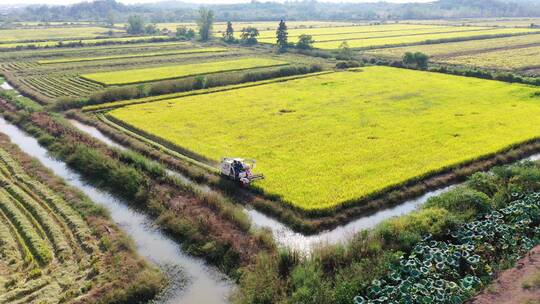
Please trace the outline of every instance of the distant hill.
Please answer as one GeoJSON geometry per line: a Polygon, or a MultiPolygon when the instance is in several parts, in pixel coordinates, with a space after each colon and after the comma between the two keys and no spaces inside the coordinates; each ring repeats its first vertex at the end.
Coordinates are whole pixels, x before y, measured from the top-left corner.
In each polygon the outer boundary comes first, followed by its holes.
{"type": "MultiPolygon", "coordinates": [[[[416,3],[400,4],[380,2],[372,3],[327,3],[308,0],[304,1],[280,3],[254,1],[244,4],[209,5],[215,12],[218,21],[275,20],[282,18],[289,20],[348,20],[352,21],[369,20],[406,19],[456,18],[503,17],[540,17],[540,3],[536,0],[441,0],[430,3],[416,3]]],[[[3,19],[8,18],[12,21],[75,21],[79,20],[96,21],[104,21],[110,13],[114,14],[117,21],[125,21],[129,15],[136,14],[143,15],[147,22],[166,22],[195,21],[197,14],[198,4],[175,1],[164,1],[151,4],[125,5],[113,0],[97,0],[66,6],[35,5],[15,8],[3,19]]]]}

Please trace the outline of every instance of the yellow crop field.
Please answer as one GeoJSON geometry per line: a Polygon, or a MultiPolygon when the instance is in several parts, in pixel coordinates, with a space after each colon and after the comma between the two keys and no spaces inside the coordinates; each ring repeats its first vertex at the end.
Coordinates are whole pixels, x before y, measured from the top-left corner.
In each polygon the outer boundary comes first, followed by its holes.
{"type": "Polygon", "coordinates": [[[95,73],[81,75],[85,78],[105,85],[119,85],[148,82],[153,81],[186,77],[190,76],[214,73],[247,69],[262,67],[266,67],[284,65],[289,64],[286,62],[268,58],[243,58],[243,59],[220,61],[216,61],[194,64],[167,66],[163,67],[138,69],[95,73]]]}
{"type": "Polygon", "coordinates": [[[207,53],[224,52],[228,50],[226,48],[212,47],[206,48],[197,48],[181,49],[168,51],[145,53],[132,54],[118,55],[95,57],[75,58],[68,58],[49,60],[43,60],[37,62],[43,64],[66,63],[79,62],[94,61],[109,60],[130,58],[151,57],[172,55],[187,54],[207,53]]]}
{"type": "Polygon", "coordinates": [[[343,40],[348,42],[350,48],[372,48],[393,45],[423,43],[429,40],[452,39],[468,38],[484,36],[513,35],[531,33],[539,33],[540,29],[510,28],[496,28],[494,29],[490,29],[474,31],[466,31],[447,33],[439,33],[415,35],[413,34],[390,37],[355,39],[345,39],[333,41],[324,41],[318,42],[318,36],[314,37],[315,42],[314,47],[324,49],[338,49],[343,40]]]}
{"type": "Polygon", "coordinates": [[[540,35],[534,35],[527,35],[499,38],[475,40],[458,42],[434,44],[410,46],[404,47],[388,48],[375,50],[371,50],[366,52],[368,54],[394,58],[401,58],[405,52],[421,52],[433,57],[446,57],[465,52],[480,52],[488,50],[513,47],[540,43],[540,35]]]}
{"type": "MultiPolygon", "coordinates": [[[[355,25],[350,22],[319,21],[287,21],[287,25],[289,29],[304,28],[338,27],[355,25]]],[[[233,22],[232,24],[235,31],[239,32],[246,27],[256,27],[259,31],[270,30],[275,30],[279,24],[279,20],[274,21],[252,22],[233,22]]],[[[158,23],[155,25],[159,28],[165,28],[172,31],[175,31],[177,27],[182,26],[196,30],[197,28],[196,23],[158,23]]],[[[226,22],[216,22],[213,27],[215,34],[226,31],[226,22]]]]}
{"type": "Polygon", "coordinates": [[[281,195],[283,199],[299,207],[311,210],[329,208],[365,197],[391,186],[400,185],[409,180],[494,153],[513,145],[540,136],[540,98],[536,87],[485,80],[386,67],[369,67],[361,69],[325,74],[282,82],[228,91],[153,102],[116,109],[110,112],[111,116],[138,130],[151,134],[210,159],[218,160],[223,156],[235,156],[257,159],[257,172],[263,172],[267,178],[255,184],[268,192],[281,195]]]}
{"type": "MultiPolygon", "coordinates": [[[[88,45],[97,44],[107,42],[117,42],[142,41],[156,39],[163,39],[170,38],[167,36],[145,36],[143,37],[126,37],[114,38],[92,39],[68,40],[62,40],[62,43],[66,44],[82,42],[83,44],[88,45]]],[[[58,45],[59,41],[46,41],[42,42],[34,42],[12,43],[0,43],[0,49],[9,49],[19,47],[26,47],[30,46],[41,47],[49,47],[53,46],[58,45]]]]}
{"type": "MultiPolygon", "coordinates": [[[[106,35],[111,29],[100,27],[69,27],[67,28],[44,28],[27,30],[29,29],[4,29],[0,30],[0,42],[11,42],[33,40],[52,40],[67,39],[90,38],[106,35]]],[[[112,30],[115,32],[123,32],[120,30],[112,30]]]]}

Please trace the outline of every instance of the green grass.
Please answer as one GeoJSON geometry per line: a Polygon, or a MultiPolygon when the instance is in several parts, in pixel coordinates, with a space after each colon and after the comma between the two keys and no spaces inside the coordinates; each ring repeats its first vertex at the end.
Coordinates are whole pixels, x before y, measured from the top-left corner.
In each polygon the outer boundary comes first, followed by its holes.
{"type": "Polygon", "coordinates": [[[348,201],[354,201],[395,185],[497,152],[510,146],[540,136],[540,97],[532,97],[538,89],[522,85],[384,67],[369,67],[356,71],[334,73],[231,91],[160,101],[117,109],[110,112],[111,116],[136,128],[159,137],[210,159],[217,160],[223,156],[238,156],[258,159],[258,170],[266,175],[266,179],[256,184],[268,192],[281,195],[284,200],[308,210],[331,208],[348,201]]]}
{"type": "Polygon", "coordinates": [[[121,85],[139,83],[178,78],[206,74],[255,68],[285,65],[289,63],[283,61],[267,58],[243,58],[243,59],[220,61],[215,61],[203,63],[169,66],[153,68],[148,68],[87,74],[81,76],[87,79],[106,85],[121,85]]]}
{"type": "Polygon", "coordinates": [[[41,60],[37,63],[44,64],[69,63],[77,62],[96,61],[122,59],[130,58],[151,57],[184,54],[211,53],[220,52],[224,52],[228,50],[226,48],[214,47],[210,47],[206,48],[195,48],[183,49],[167,51],[146,53],[115,55],[94,57],[72,58],[67,58],[48,60],[41,60]]]}

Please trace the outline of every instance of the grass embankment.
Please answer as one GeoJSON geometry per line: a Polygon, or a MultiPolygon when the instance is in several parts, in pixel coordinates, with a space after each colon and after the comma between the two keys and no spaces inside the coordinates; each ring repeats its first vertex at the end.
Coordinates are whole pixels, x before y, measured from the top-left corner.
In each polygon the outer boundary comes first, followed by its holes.
{"type": "MultiPolygon", "coordinates": [[[[407,215],[385,221],[373,229],[356,234],[347,244],[319,247],[308,259],[302,259],[293,253],[284,251],[276,255],[261,255],[255,265],[247,269],[241,283],[240,291],[236,299],[236,303],[293,303],[318,304],[331,303],[343,304],[353,302],[354,296],[380,295],[381,289],[371,284],[381,283],[383,287],[405,279],[410,275],[423,276],[422,271],[414,272],[414,264],[407,264],[411,271],[398,276],[386,277],[403,268],[399,258],[404,254],[408,255],[425,237],[430,236],[432,240],[443,242],[453,238],[448,232],[466,231],[466,227],[473,228],[479,227],[478,222],[466,225],[489,214],[495,214],[493,210],[504,210],[505,219],[533,216],[538,219],[538,208],[534,206],[525,213],[520,213],[515,204],[516,198],[515,193],[519,193],[520,197],[540,190],[540,169],[536,163],[497,167],[486,173],[476,173],[464,185],[431,199],[417,211],[407,215]]],[[[500,244],[493,246],[509,245],[496,254],[491,254],[488,247],[477,247],[486,249],[488,260],[481,260],[482,266],[475,273],[481,277],[482,285],[475,279],[467,279],[462,282],[466,285],[447,285],[446,291],[458,291],[463,288],[468,287],[465,296],[457,299],[459,304],[479,290],[503,269],[510,267],[523,252],[534,244],[526,241],[523,234],[516,234],[514,238],[507,236],[512,231],[499,222],[497,228],[489,229],[498,240],[501,235],[506,235],[500,244]]],[[[539,221],[510,225],[514,229],[524,229],[530,232],[539,221]]],[[[446,263],[441,268],[433,262],[429,268],[423,269],[435,273],[440,269],[440,274],[448,275],[446,263]]],[[[454,267],[456,271],[444,278],[452,277],[469,268],[465,262],[462,267],[454,267]]],[[[424,294],[436,293],[440,285],[427,289],[424,294]]],[[[391,287],[383,291],[397,294],[402,289],[391,287]]],[[[447,257],[443,255],[443,262],[450,261],[456,256],[447,257]]],[[[441,255],[444,251],[443,247],[435,257],[439,261],[441,255]]],[[[418,296],[412,289],[409,295],[418,296]]],[[[423,257],[422,253],[415,253],[418,258],[423,257]]],[[[409,290],[407,286],[403,284],[403,290],[409,290]]],[[[440,299],[433,296],[430,300],[440,299]]],[[[486,239],[486,244],[492,242],[486,239]]],[[[428,280],[422,284],[429,284],[428,280]]]]}
{"type": "Polygon", "coordinates": [[[371,67],[356,71],[329,74],[225,92],[187,97],[122,108],[110,112],[111,116],[134,128],[158,137],[204,158],[216,161],[226,154],[258,159],[258,170],[268,177],[256,184],[266,192],[279,195],[284,200],[305,210],[321,210],[352,203],[385,191],[499,152],[509,147],[538,137],[540,131],[531,120],[516,121],[515,117],[527,117],[540,110],[536,88],[498,82],[382,67],[371,67]],[[361,89],[357,89],[357,83],[363,84],[361,89]],[[492,93],[488,96],[484,95],[485,90],[492,93]]]}
{"type": "Polygon", "coordinates": [[[122,43],[139,42],[155,40],[166,40],[171,38],[168,36],[135,36],[133,37],[103,38],[97,39],[85,39],[73,40],[71,37],[66,40],[50,41],[28,42],[4,43],[0,43],[0,50],[7,50],[19,48],[42,48],[62,46],[67,46],[74,45],[78,46],[95,45],[117,44],[122,43]]]}
{"type": "Polygon", "coordinates": [[[155,81],[179,78],[197,75],[200,75],[230,71],[242,70],[255,68],[287,65],[288,63],[283,61],[267,58],[245,58],[234,60],[206,62],[202,63],[149,68],[87,74],[83,74],[82,77],[105,85],[122,85],[155,81]]]}
{"type": "Polygon", "coordinates": [[[74,58],[68,58],[48,60],[41,60],[37,62],[40,64],[49,64],[68,63],[79,62],[96,61],[134,58],[163,56],[185,54],[210,53],[224,52],[228,49],[217,47],[210,47],[206,48],[192,48],[175,50],[167,51],[136,54],[115,55],[98,57],[74,58]]]}
{"type": "Polygon", "coordinates": [[[0,266],[2,273],[0,280],[0,303],[59,302],[68,302],[75,301],[98,303],[104,302],[127,303],[134,301],[147,301],[156,295],[165,284],[164,278],[137,256],[133,245],[110,219],[104,210],[98,207],[82,194],[67,186],[59,178],[55,177],[40,164],[23,153],[10,143],[8,138],[0,132],[0,219],[0,266]]]}

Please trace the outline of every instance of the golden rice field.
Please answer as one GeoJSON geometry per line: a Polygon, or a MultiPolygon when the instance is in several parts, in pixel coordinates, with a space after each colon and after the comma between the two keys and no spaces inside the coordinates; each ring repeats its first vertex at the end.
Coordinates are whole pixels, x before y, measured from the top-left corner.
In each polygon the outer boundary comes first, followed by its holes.
{"type": "MultiPolygon", "coordinates": [[[[141,279],[138,275],[151,278],[157,275],[153,272],[140,271],[146,267],[144,262],[133,258],[130,251],[113,247],[108,249],[102,244],[114,242],[120,236],[118,230],[105,218],[99,215],[89,214],[87,218],[81,214],[82,210],[91,210],[88,205],[74,194],[68,201],[48,186],[35,178],[28,175],[21,165],[2,145],[0,152],[0,303],[20,304],[25,303],[96,303],[100,296],[105,297],[117,292],[113,288],[128,288],[130,283],[141,279]],[[122,261],[121,265],[114,261],[122,261]]],[[[2,137],[2,144],[7,143],[2,137]]]]}
{"type": "Polygon", "coordinates": [[[540,46],[535,46],[533,47],[528,47],[513,49],[507,49],[485,52],[474,54],[452,57],[441,60],[447,63],[461,65],[475,66],[500,69],[519,69],[536,68],[540,67],[540,46]]]}
{"type": "Polygon", "coordinates": [[[228,50],[226,48],[216,47],[208,47],[206,48],[191,48],[181,49],[166,51],[145,53],[131,54],[118,55],[104,56],[93,57],[73,58],[67,58],[48,60],[41,60],[36,62],[43,64],[70,63],[76,62],[99,61],[105,60],[124,59],[132,58],[149,57],[166,56],[171,55],[188,54],[207,53],[211,53],[224,52],[228,50]]]}
{"type": "MultiPolygon", "coordinates": [[[[107,35],[107,34],[111,29],[100,27],[67,27],[63,28],[55,28],[25,29],[0,29],[0,42],[10,42],[36,40],[58,40],[62,39],[91,38],[107,35]]],[[[124,32],[120,30],[113,30],[113,32],[124,32]]]]}
{"type": "Polygon", "coordinates": [[[264,173],[267,178],[255,184],[268,192],[281,195],[283,199],[301,208],[312,210],[329,208],[370,195],[388,187],[401,184],[414,178],[487,155],[521,142],[540,136],[540,98],[536,87],[485,80],[386,67],[368,67],[362,69],[331,73],[304,78],[223,92],[159,101],[120,108],[110,112],[111,116],[139,130],[151,134],[210,159],[218,160],[223,156],[235,156],[257,159],[258,171],[264,173]]]}
{"type": "MultiPolygon", "coordinates": [[[[167,36],[146,36],[142,37],[126,37],[114,38],[92,39],[88,39],[72,40],[73,37],[70,37],[69,40],[62,40],[62,43],[67,44],[72,43],[76,43],[80,42],[87,45],[97,44],[105,42],[119,42],[142,41],[156,39],[163,39],[170,38],[167,36]]],[[[58,45],[59,41],[45,41],[41,42],[34,42],[0,43],[0,49],[10,49],[20,47],[26,47],[30,46],[41,47],[49,47],[58,45]]]]}
{"type": "Polygon", "coordinates": [[[284,61],[268,58],[243,58],[234,60],[216,61],[202,63],[168,66],[153,68],[147,68],[87,74],[82,75],[83,78],[106,85],[121,85],[179,78],[198,75],[222,72],[274,66],[287,65],[288,63],[284,61]]]}
{"type": "MultiPolygon", "coordinates": [[[[373,38],[361,38],[355,39],[351,38],[332,41],[324,41],[324,37],[320,41],[320,37],[314,36],[314,47],[324,49],[337,49],[343,41],[347,41],[350,48],[372,48],[395,45],[416,44],[424,43],[430,40],[453,39],[467,39],[477,37],[507,35],[516,35],[530,33],[540,33],[540,29],[512,28],[494,28],[492,29],[469,31],[462,31],[446,33],[428,33],[416,35],[409,33],[401,36],[373,38]]],[[[462,27],[465,29],[468,27],[462,27]]]]}

